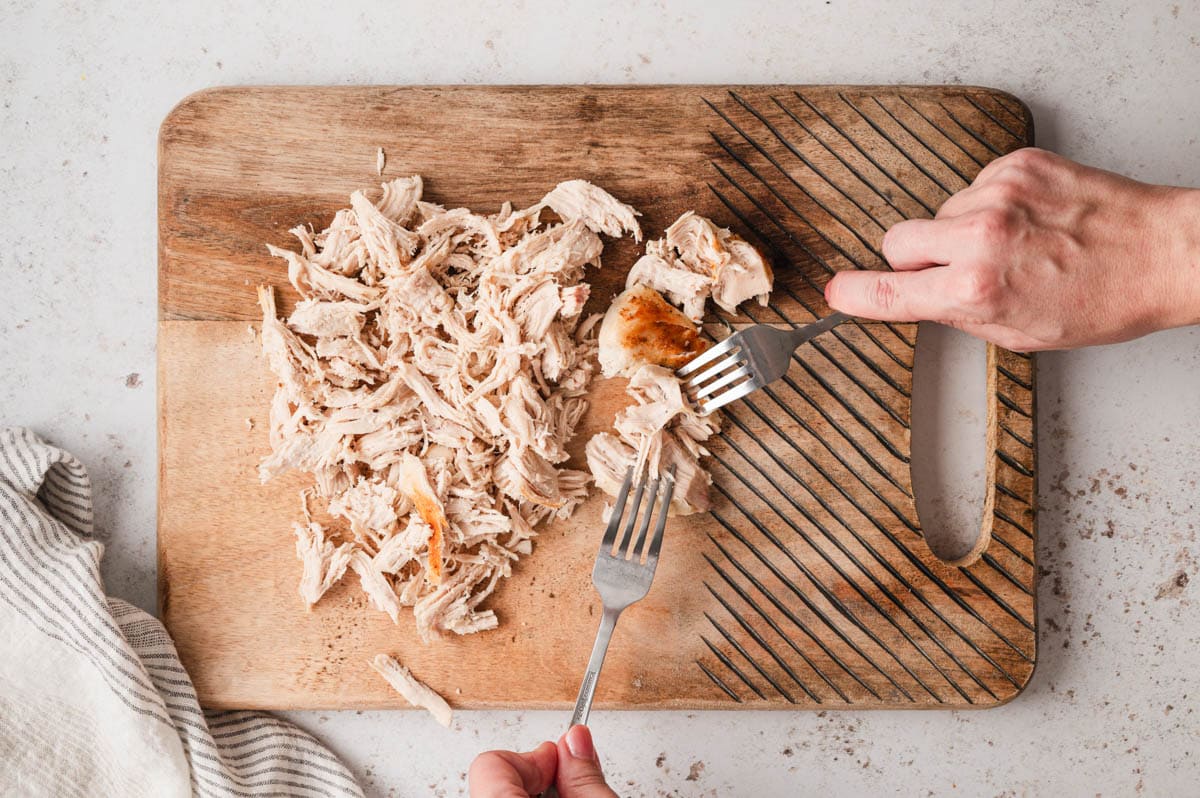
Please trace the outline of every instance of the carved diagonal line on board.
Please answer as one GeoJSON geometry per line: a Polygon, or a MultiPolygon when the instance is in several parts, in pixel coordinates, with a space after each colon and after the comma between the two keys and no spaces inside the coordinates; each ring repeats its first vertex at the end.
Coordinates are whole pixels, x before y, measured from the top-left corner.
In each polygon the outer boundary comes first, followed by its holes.
{"type": "MultiPolygon", "coordinates": [[[[730,502],[750,524],[791,562],[834,610],[848,621],[897,664],[923,689],[932,697],[941,702],[945,701],[931,688],[891,649],[887,646],[871,628],[848,608],[829,587],[819,580],[807,566],[754,516],[749,514],[724,489],[717,486],[730,502]]],[[[913,697],[894,677],[868,657],[860,646],[852,642],[848,635],[833,623],[782,571],[751,544],[745,536],[717,512],[713,512],[713,517],[734,537],[745,546],[796,596],[833,631],[882,674],[891,684],[911,701],[913,697]]],[[[863,593],[866,599],[882,617],[894,626],[900,627],[870,596],[863,593]]],[[[831,564],[835,564],[806,538],[811,548],[831,564]]]]}
{"type": "Polygon", "coordinates": [[[1011,371],[1001,364],[996,365],[997,370],[1000,374],[1026,391],[1032,391],[1033,387],[1031,383],[1020,378],[1011,371]]]}
{"type": "MultiPolygon", "coordinates": [[[[826,628],[900,692],[912,701],[912,696],[879,664],[867,654],[865,650],[836,625],[818,605],[772,562],[768,559],[748,540],[718,514],[714,513],[715,519],[753,554],[804,606],[826,628]]],[[[790,621],[807,634],[815,637],[799,615],[791,610],[760,582],[755,580],[739,565],[739,569],[790,621]]],[[[812,575],[811,571],[802,565],[796,564],[801,573],[834,608],[839,609],[828,597],[829,589],[812,575]]],[[[829,647],[819,642],[820,647],[846,670],[851,673],[849,666],[844,664],[829,647]]],[[[714,538],[713,542],[732,563],[738,563],[714,538]]],[[[889,650],[885,649],[885,653],[903,667],[903,663],[889,650]]],[[[767,538],[778,546],[777,539],[767,538]]],[[[854,618],[848,618],[853,624],[854,618]]]]}
{"type": "MultiPolygon", "coordinates": [[[[713,167],[727,183],[736,189],[760,213],[785,234],[789,241],[797,246],[828,274],[832,276],[837,270],[821,257],[787,226],[752,193],[744,187],[717,163],[713,162],[713,167]]],[[[915,347],[915,341],[908,338],[891,322],[882,322],[883,326],[888,329],[909,348],[915,347]]],[[[822,290],[805,275],[805,279],[818,291],[822,290]]],[[[711,185],[710,190],[717,191],[711,185]]],[[[858,264],[851,264],[858,268],[858,264]]]]}
{"type": "MultiPolygon", "coordinates": [[[[804,95],[799,92],[794,92],[795,96],[811,110],[829,127],[833,130],[857,152],[889,180],[892,184],[918,204],[932,217],[936,210],[913,192],[884,166],[854,138],[847,133],[827,114],[804,95]]],[[[821,142],[832,153],[835,149],[814,134],[814,138],[821,142]]],[[[793,119],[806,130],[808,130],[796,115],[789,112],[793,119]]],[[[881,196],[886,194],[880,191],[881,196]]]]}
{"type": "Polygon", "coordinates": [[[708,667],[701,660],[697,659],[695,663],[708,678],[723,692],[733,700],[738,703],[743,703],[743,699],[735,692],[708,667]]]}
{"type": "MultiPolygon", "coordinates": [[[[789,419],[796,423],[809,434],[811,438],[824,448],[861,484],[865,487],[882,503],[904,521],[905,516],[886,499],[880,490],[871,480],[856,469],[836,448],[832,446],[798,413],[788,403],[783,401],[772,387],[767,386],[760,390],[770,398],[789,419]]],[[[911,501],[911,493],[906,490],[887,472],[878,472],[911,501]]],[[[801,394],[809,403],[813,401],[805,394],[801,394]]]]}
{"type": "MultiPolygon", "coordinates": [[[[883,255],[873,242],[861,233],[857,225],[852,224],[835,211],[830,204],[823,201],[807,188],[775,157],[756,139],[730,117],[715,106],[710,103],[710,107],[748,144],[775,168],[792,186],[798,190],[812,203],[837,223],[843,229],[848,231],[870,253],[883,261],[883,255]]],[[[731,96],[758,119],[778,138],[779,134],[757,111],[751,108],[735,94],[731,92],[731,96]]],[[[859,209],[882,232],[884,228],[864,209],[859,209]]],[[[838,189],[839,193],[849,198],[844,191],[838,189]]]]}
{"type": "Polygon", "coordinates": [[[706,610],[703,614],[710,623],[733,649],[765,680],[774,688],[777,693],[790,703],[796,703],[796,699],[747,651],[743,645],[706,610]]]}
{"type": "MultiPolygon", "coordinates": [[[[730,603],[723,598],[711,585],[705,582],[704,586],[709,592],[722,606],[744,632],[749,635],[788,676],[810,699],[819,704],[824,703],[822,699],[810,689],[788,664],[775,650],[764,637],[755,630],[730,603]]],[[[781,693],[783,691],[772,679],[772,684],[777,686],[781,693]]]]}
{"type": "MultiPolygon", "coordinates": [[[[756,496],[770,512],[779,518],[834,570],[840,577],[907,640],[958,692],[966,697],[965,693],[917,643],[888,611],[818,545],[813,540],[803,528],[797,524],[743,475],[718,456],[714,455],[718,462],[756,496]]],[[[841,541],[831,535],[813,515],[776,481],[760,469],[759,472],[776,492],[838,548],[879,591],[940,648],[971,678],[984,689],[988,689],[980,679],[962,662],[955,657],[933,633],[884,585],[875,577],[841,541]]],[[[777,546],[781,546],[773,536],[723,488],[718,483],[717,487],[752,524],[777,546]]],[[[739,446],[722,433],[726,442],[748,463],[754,463],[739,446]]],[[[829,589],[818,581],[800,564],[796,563],[824,595],[829,589]]],[[[866,633],[871,634],[852,613],[847,618],[866,633]]],[[[811,488],[797,476],[797,481],[811,494],[811,488]]],[[[898,581],[911,591],[913,587],[898,576],[898,581]]],[[[881,645],[896,661],[901,662],[894,652],[881,645]]],[[[843,608],[845,604],[838,602],[834,607],[843,608]]]]}
{"type": "MultiPolygon", "coordinates": [[[[908,498],[912,498],[912,493],[881,464],[834,418],[830,415],[820,402],[809,394],[788,375],[784,375],[782,382],[811,407],[832,427],[838,432],[875,471],[908,498]]],[[[823,436],[817,433],[805,419],[795,411],[791,403],[783,401],[769,385],[761,390],[777,404],[781,411],[807,431],[818,443],[837,459],[866,486],[874,491],[875,489],[870,480],[851,467],[842,454],[823,436]]],[[[716,339],[706,333],[706,337],[712,340],[716,339]]]]}
{"type": "MultiPolygon", "coordinates": [[[[881,200],[901,219],[910,218],[908,214],[896,205],[887,192],[866,177],[864,173],[842,155],[832,148],[789,108],[777,97],[773,96],[769,99],[797,126],[803,130],[809,140],[818,144],[861,184],[872,192],[874,196],[881,200]]],[[[771,130],[778,140],[811,169],[844,194],[846,190],[836,183],[814,164],[812,160],[804,155],[797,145],[781,132],[779,126],[771,126],[771,130]]],[[[857,203],[854,204],[885,230],[889,225],[857,203]]]]}
{"type": "Polygon", "coordinates": [[[1001,392],[996,392],[997,399],[1010,410],[1026,418],[1032,418],[1032,414],[1028,411],[1024,409],[1018,404],[1010,398],[1001,392]]]}
{"type": "Polygon", "coordinates": [[[953,123],[995,156],[999,157],[1005,153],[999,149],[972,128],[961,121],[946,104],[939,101],[938,105],[946,115],[953,123]]]}
{"type": "MultiPolygon", "coordinates": [[[[853,407],[853,403],[844,397],[806,361],[797,354],[793,354],[793,368],[797,365],[832,398],[838,401],[862,427],[871,432],[873,437],[898,460],[907,464],[910,458],[880,430],[853,407]]],[[[782,378],[782,382],[815,406],[820,404],[811,398],[794,380],[790,372],[782,378]]],[[[721,322],[728,333],[732,334],[734,328],[723,318],[721,322]]],[[[712,340],[716,340],[706,331],[706,337],[712,340]]],[[[822,411],[822,416],[829,420],[829,416],[822,411]]],[[[891,476],[884,471],[885,477],[891,476]]]]}
{"type": "Polygon", "coordinates": [[[761,691],[724,652],[701,634],[701,640],[706,646],[728,670],[739,678],[759,699],[766,700],[766,696],[761,691]]]}
{"type": "MultiPolygon", "coordinates": [[[[830,337],[838,341],[861,361],[878,378],[894,391],[898,393],[906,399],[911,401],[911,390],[898,382],[871,358],[864,353],[836,327],[829,331],[830,337]]],[[[771,300],[766,306],[778,316],[782,322],[793,328],[801,327],[801,323],[790,318],[771,300]]],[[[808,343],[827,357],[831,357],[818,339],[814,338],[808,343]]],[[[858,329],[862,330],[863,325],[857,325],[858,329]]],[[[906,369],[910,374],[912,369],[906,369]]]]}
{"type": "MultiPolygon", "coordinates": [[[[899,411],[862,380],[857,376],[815,339],[808,343],[808,348],[817,352],[839,372],[845,376],[861,393],[865,397],[885,412],[904,429],[908,429],[909,425],[905,414],[899,411]]],[[[768,323],[746,308],[742,311],[751,321],[757,324],[763,324],[768,323]]],[[[792,355],[794,360],[805,362],[803,355],[804,347],[792,355]]],[[[842,399],[848,405],[854,404],[853,400],[842,399]]],[[[830,388],[830,392],[836,394],[841,398],[841,394],[830,388]]]]}
{"type": "MultiPolygon", "coordinates": [[[[1033,561],[1026,555],[1010,543],[1004,539],[1002,535],[997,534],[997,530],[993,529],[993,539],[1007,549],[1022,562],[1031,567],[1034,565],[1033,561]]],[[[1029,585],[1017,579],[1016,582],[1021,589],[1028,594],[1032,594],[1029,585]]],[[[1011,579],[1015,578],[1005,573],[1011,579]]]]}
{"type": "MultiPolygon", "coordinates": [[[[1030,502],[1028,498],[1017,493],[999,481],[996,485],[998,491],[1009,498],[1029,506],[1030,502]]],[[[1010,522],[1027,535],[1030,533],[1020,525],[1006,516],[1001,515],[1000,517],[1010,522]]]]}
{"type": "MultiPolygon", "coordinates": [[[[772,461],[807,492],[839,525],[853,536],[899,581],[904,584],[920,602],[1010,681],[1013,677],[989,655],[980,648],[970,636],[944,616],[922,591],[903,577],[886,558],[877,553],[854,528],[850,521],[842,517],[824,496],[805,481],[772,448],[767,446],[749,430],[734,412],[727,411],[725,416],[762,449],[772,461]]],[[[942,580],[913,552],[876,518],[860,510],[860,514],[937,588],[1026,661],[1031,661],[1030,656],[981,615],[976,608],[960,596],[942,580]]],[[[761,409],[748,399],[741,402],[741,406],[749,409],[782,439],[788,439],[761,409]]],[[[805,515],[831,540],[835,539],[834,535],[805,511],[805,515]]],[[[723,433],[719,433],[726,442],[729,438],[723,433]]],[[[833,481],[823,473],[826,480],[832,485],[833,481]]],[[[747,463],[755,463],[753,459],[746,457],[747,463]]]]}
{"type": "MultiPolygon", "coordinates": [[[[788,645],[806,664],[810,669],[846,703],[850,703],[849,699],[833,680],[829,678],[795,642],[750,596],[738,583],[710,557],[706,553],[704,557],[710,566],[735,593],[756,613],[757,617],[768,625],[784,643],[788,645]]],[[[791,677],[794,681],[803,686],[803,682],[788,664],[779,657],[776,661],[791,677]]],[[[733,609],[723,597],[710,585],[706,581],[705,586],[716,599],[732,613],[733,609]]],[[[814,700],[821,704],[821,699],[805,687],[805,692],[814,700]]],[[[878,698],[878,694],[865,683],[860,681],[860,685],[869,691],[878,698]]],[[[847,671],[852,677],[854,672],[847,671]]]]}
{"type": "MultiPolygon", "coordinates": [[[[997,509],[993,511],[997,518],[1011,526],[1026,536],[1032,536],[1029,530],[1001,510],[997,509]]],[[[1021,498],[1007,488],[1002,488],[1001,492],[1005,493],[1014,498],[1021,498]]]]}
{"type": "MultiPolygon", "coordinates": [[[[898,153],[940,190],[947,197],[955,192],[945,185],[912,155],[906,150],[884,129],[876,121],[857,106],[840,91],[838,96],[844,104],[856,113],[860,119],[867,123],[878,136],[888,143],[894,151],[898,153]]],[[[940,199],[938,205],[942,204],[940,199]]]]}
{"type": "MultiPolygon", "coordinates": [[[[804,154],[801,149],[783,134],[778,126],[772,123],[768,117],[735,92],[730,92],[731,97],[743,108],[754,116],[772,135],[780,143],[797,159],[835,191],[853,205],[881,231],[887,230],[888,224],[880,220],[855,197],[853,193],[831,178],[827,172],[823,170],[804,154]]],[[[777,168],[790,178],[790,173],[777,164],[777,168]]],[[[831,215],[843,222],[836,214],[830,211],[831,215]]],[[[868,247],[872,246],[869,241],[863,241],[868,247]]],[[[873,195],[879,197],[878,192],[873,191],[873,195]]],[[[896,211],[902,219],[903,213],[896,211]]],[[[770,98],[778,104],[775,97],[770,98]]]]}
{"type": "Polygon", "coordinates": [[[1004,464],[1018,473],[1026,477],[1033,478],[1034,474],[1031,470],[1015,460],[1011,456],[998,448],[995,453],[1004,464]]]}
{"type": "MultiPolygon", "coordinates": [[[[917,106],[904,95],[900,94],[898,98],[943,138],[950,143],[959,151],[968,158],[981,170],[986,164],[976,156],[956,139],[940,124],[932,117],[917,106]]],[[[975,176],[971,176],[968,182],[975,176]]]]}
{"type": "MultiPolygon", "coordinates": [[[[826,447],[843,466],[861,483],[870,490],[877,499],[911,531],[919,533],[919,526],[911,520],[883,495],[873,483],[857,471],[834,448],[826,447]]],[[[788,402],[783,401],[771,386],[766,386],[760,390],[774,402],[783,413],[796,422],[817,441],[822,441],[823,437],[818,434],[807,421],[793,410],[788,402]]],[[[791,436],[780,433],[785,442],[819,472],[862,512],[867,513],[846,492],[840,484],[831,478],[806,449],[798,444],[791,436]]],[[[801,390],[798,385],[793,389],[812,404],[811,398],[801,390]]],[[[899,486],[886,471],[880,473],[894,485],[899,486]]],[[[795,386],[786,374],[782,381],[786,385],[795,386]]],[[[732,328],[726,323],[727,331],[732,332],[732,328]]],[[[911,498],[911,493],[903,491],[907,497],[911,498]]]]}
{"type": "Polygon", "coordinates": [[[1018,143],[1024,143],[1024,138],[1016,133],[1003,121],[968,94],[964,94],[964,99],[987,117],[1004,132],[1018,143]]]}
{"type": "Polygon", "coordinates": [[[1017,433],[1005,422],[1000,422],[999,427],[1015,441],[1026,448],[1032,449],[1032,443],[1017,433]]]}
{"type": "MultiPolygon", "coordinates": [[[[882,700],[882,696],[867,682],[857,675],[851,667],[831,649],[789,608],[744,565],[736,558],[710,533],[709,539],[731,565],[786,618],[790,621],[816,646],[845,673],[877,699],[882,700]]],[[[732,589],[766,621],[777,634],[787,642],[817,675],[849,703],[849,698],[839,689],[834,681],[824,673],[792,639],[751,597],[748,591],[741,587],[706,554],[705,559],[732,589]]]]}
{"type": "MultiPolygon", "coordinates": [[[[710,136],[744,171],[765,188],[782,205],[792,214],[817,234],[824,242],[841,256],[852,268],[859,269],[870,268],[863,264],[819,225],[814,222],[795,202],[787,197],[764,177],[761,171],[752,164],[720,136],[710,130],[710,136]]],[[[867,246],[868,251],[878,259],[882,261],[882,255],[876,252],[874,248],[867,246]]],[[[839,226],[846,226],[838,221],[839,226]]],[[[722,175],[730,180],[727,174],[722,175]]]]}
{"type": "Polygon", "coordinates": [[[1024,126],[1025,121],[1022,115],[1018,112],[1018,108],[1014,107],[1014,103],[1013,98],[992,93],[990,95],[993,101],[1001,108],[1019,125],[1024,126]]]}
{"type": "Polygon", "coordinates": [[[960,169],[951,161],[944,156],[923,137],[919,135],[890,108],[882,103],[876,96],[870,99],[905,133],[925,150],[932,155],[963,182],[962,189],[971,183],[972,177],[960,169]]]}

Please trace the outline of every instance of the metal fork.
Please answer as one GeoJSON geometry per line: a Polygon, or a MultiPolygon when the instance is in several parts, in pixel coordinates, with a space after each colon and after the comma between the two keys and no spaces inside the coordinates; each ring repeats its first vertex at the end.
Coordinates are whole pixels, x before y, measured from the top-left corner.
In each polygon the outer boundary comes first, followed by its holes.
{"type": "Polygon", "coordinates": [[[631,511],[626,515],[625,511],[634,473],[632,467],[628,472],[618,493],[604,538],[601,543],[592,574],[593,583],[602,600],[603,612],[597,635],[569,726],[586,723],[604,658],[618,618],[624,609],[645,597],[650,587],[656,570],[669,508],[674,487],[674,467],[665,476],[648,481],[644,474],[634,489],[631,511]],[[653,535],[647,545],[647,537],[652,521],[654,525],[653,535]],[[636,540],[632,540],[636,524],[637,530],[636,540]]]}
{"type": "MultiPolygon", "coordinates": [[[[675,469],[673,465],[665,476],[647,481],[647,475],[642,476],[634,489],[631,511],[625,513],[635,469],[629,469],[616,498],[607,529],[598,552],[592,575],[593,583],[602,600],[603,612],[596,638],[568,728],[587,722],[602,665],[617,621],[623,610],[647,595],[655,573],[674,487],[675,469]],[[652,522],[654,526],[652,538],[647,539],[652,522]],[[634,540],[635,526],[638,534],[634,540]]],[[[542,798],[558,798],[558,791],[552,786],[542,794],[542,798]]]]}
{"type": "Polygon", "coordinates": [[[766,325],[754,325],[731,335],[676,371],[676,376],[684,380],[683,389],[696,405],[700,415],[707,415],[727,404],[743,397],[782,377],[787,373],[794,351],[803,343],[849,319],[845,313],[835,313],[825,318],[799,328],[779,329],[766,325]]]}

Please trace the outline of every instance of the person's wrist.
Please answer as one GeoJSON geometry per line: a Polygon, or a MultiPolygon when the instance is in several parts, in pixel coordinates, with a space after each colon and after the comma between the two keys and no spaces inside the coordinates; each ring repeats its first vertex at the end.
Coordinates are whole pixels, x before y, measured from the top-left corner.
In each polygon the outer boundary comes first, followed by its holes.
{"type": "Polygon", "coordinates": [[[1200,324],[1200,189],[1171,188],[1166,190],[1162,213],[1157,221],[1162,244],[1157,266],[1162,273],[1160,305],[1157,315],[1161,323],[1156,325],[1163,329],[1200,324]]]}

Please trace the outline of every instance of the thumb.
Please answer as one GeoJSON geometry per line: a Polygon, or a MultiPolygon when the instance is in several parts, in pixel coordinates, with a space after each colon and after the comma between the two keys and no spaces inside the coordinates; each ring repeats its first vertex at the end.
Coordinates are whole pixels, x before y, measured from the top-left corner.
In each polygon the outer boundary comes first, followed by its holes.
{"type": "Polygon", "coordinates": [[[825,298],[831,308],[855,316],[885,321],[906,322],[952,318],[960,315],[953,306],[947,287],[950,267],[934,266],[922,270],[905,272],[871,271],[843,271],[835,275],[826,286],[825,298]]]}
{"type": "Polygon", "coordinates": [[[524,798],[544,792],[554,781],[557,752],[553,743],[545,742],[529,753],[518,753],[510,751],[489,751],[479,755],[472,763],[469,770],[469,793],[472,798],[524,798]]]}
{"type": "Polygon", "coordinates": [[[616,798],[616,793],[607,786],[592,740],[590,732],[586,726],[577,725],[570,728],[557,745],[558,755],[556,786],[562,798],[616,798]]]}

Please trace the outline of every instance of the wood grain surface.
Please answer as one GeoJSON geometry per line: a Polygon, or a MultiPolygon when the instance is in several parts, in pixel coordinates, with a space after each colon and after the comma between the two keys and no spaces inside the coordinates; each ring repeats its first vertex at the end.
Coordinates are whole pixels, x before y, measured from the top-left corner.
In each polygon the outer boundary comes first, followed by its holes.
{"type": "MultiPolygon", "coordinates": [[[[255,285],[275,285],[287,310],[295,298],[280,262],[266,255],[265,242],[291,247],[287,228],[305,222],[322,229],[355,189],[377,185],[376,148],[387,151],[385,178],[421,173],[433,201],[492,213],[504,200],[530,205],[561,179],[587,177],[641,210],[647,237],[655,237],[682,212],[692,208],[751,239],[769,256],[778,275],[770,306],[705,324],[714,338],[747,321],[799,325],[827,313],[820,289],[838,269],[886,268],[879,249],[884,230],[901,219],[930,216],[990,160],[1033,141],[1028,108],[1008,94],[972,87],[676,86],[668,87],[278,87],[214,89],[188,97],[163,121],[159,157],[159,584],[161,613],[206,707],[329,708],[406,706],[365,663],[377,652],[394,654],[456,707],[566,707],[572,704],[600,614],[589,573],[600,534],[598,496],[568,521],[550,526],[489,604],[502,619],[498,631],[422,645],[408,616],[395,625],[367,604],[352,576],[307,612],[295,591],[300,571],[290,530],[306,478],[296,473],[260,486],[255,466],[267,452],[267,409],[274,382],[258,350],[255,285]]],[[[981,541],[962,562],[942,563],[925,545],[911,492],[910,405],[917,326],[855,322],[802,347],[787,378],[731,409],[713,445],[714,510],[671,523],[654,588],[619,623],[596,697],[600,708],[987,707],[1010,700],[1026,685],[1035,663],[1036,620],[1034,367],[1031,357],[988,347],[988,483],[981,541]]],[[[624,240],[607,246],[588,310],[601,310],[621,286],[638,248],[624,240]]],[[[573,450],[609,424],[624,400],[621,380],[599,382],[573,450]]]]}

